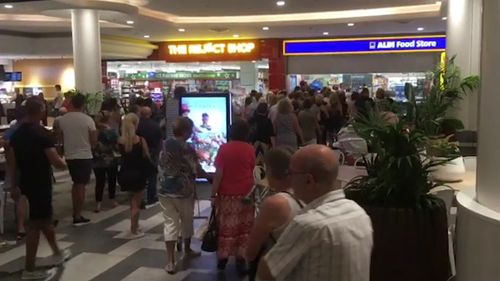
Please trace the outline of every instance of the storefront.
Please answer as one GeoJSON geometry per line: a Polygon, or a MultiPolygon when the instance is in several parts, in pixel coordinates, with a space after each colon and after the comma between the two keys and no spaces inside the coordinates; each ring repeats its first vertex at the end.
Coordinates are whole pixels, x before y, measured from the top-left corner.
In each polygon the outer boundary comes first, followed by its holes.
{"type": "Polygon", "coordinates": [[[285,75],[284,70],[285,61],[282,55],[279,40],[217,40],[209,41],[163,42],[158,44],[158,48],[146,61],[107,61],[108,86],[116,96],[123,98],[142,92],[150,92],[154,98],[158,99],[164,95],[173,93],[174,89],[179,86],[185,87],[188,92],[209,93],[231,92],[241,95],[246,94],[255,89],[263,93],[273,88],[284,88],[285,75]]]}
{"type": "Polygon", "coordinates": [[[319,89],[323,87],[343,84],[343,88],[349,88],[356,90],[362,87],[367,87],[374,93],[378,88],[382,88],[389,92],[396,100],[404,100],[403,92],[405,83],[410,83],[417,87],[417,93],[421,95],[429,82],[429,72],[435,69],[443,59],[443,55],[446,48],[446,37],[442,35],[425,35],[423,36],[401,36],[331,39],[297,40],[284,40],[283,45],[283,53],[287,58],[287,89],[292,90],[302,81],[306,81],[313,87],[319,89]]]}

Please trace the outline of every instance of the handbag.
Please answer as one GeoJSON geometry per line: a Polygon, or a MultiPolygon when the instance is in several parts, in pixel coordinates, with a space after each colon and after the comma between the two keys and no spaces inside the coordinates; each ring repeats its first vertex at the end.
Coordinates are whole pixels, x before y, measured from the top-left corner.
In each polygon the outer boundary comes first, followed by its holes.
{"type": "Polygon", "coordinates": [[[207,231],[203,238],[202,242],[201,249],[206,252],[214,252],[217,250],[218,238],[218,232],[216,219],[215,212],[216,214],[215,208],[213,208],[210,217],[207,231]]]}

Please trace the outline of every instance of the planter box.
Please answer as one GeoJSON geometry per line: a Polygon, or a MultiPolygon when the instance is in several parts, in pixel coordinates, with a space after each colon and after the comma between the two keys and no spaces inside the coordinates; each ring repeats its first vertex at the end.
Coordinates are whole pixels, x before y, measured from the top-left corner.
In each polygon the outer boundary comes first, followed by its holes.
{"type": "Polygon", "coordinates": [[[364,207],[372,221],[374,233],[374,245],[371,263],[371,281],[447,281],[451,275],[448,246],[447,216],[444,203],[436,198],[440,204],[432,210],[393,209],[370,207],[364,207]]]}
{"type": "MultiPolygon", "coordinates": [[[[459,157],[452,160],[447,163],[440,166],[435,167],[432,172],[431,176],[434,181],[445,182],[458,182],[463,180],[466,171],[464,163],[463,157],[459,157]]],[[[442,158],[435,157],[435,160],[442,160],[442,158]]]]}

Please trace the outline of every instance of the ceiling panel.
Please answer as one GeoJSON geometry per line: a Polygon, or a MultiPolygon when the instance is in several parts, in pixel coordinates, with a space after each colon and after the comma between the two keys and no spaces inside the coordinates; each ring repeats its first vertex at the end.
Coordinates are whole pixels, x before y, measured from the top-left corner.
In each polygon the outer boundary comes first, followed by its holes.
{"type": "MultiPolygon", "coordinates": [[[[352,20],[356,23],[353,28],[346,25],[349,19],[334,23],[318,22],[311,23],[301,22],[281,22],[262,24],[258,23],[240,24],[236,23],[222,24],[190,24],[182,25],[143,16],[112,12],[104,12],[103,19],[122,26],[118,28],[102,28],[103,34],[124,36],[142,39],[145,34],[151,35],[151,41],[158,41],[184,39],[229,38],[236,34],[244,38],[294,38],[323,37],[323,32],[329,32],[329,36],[355,36],[381,34],[400,34],[417,33],[417,27],[425,27],[424,33],[444,33],[447,25],[437,16],[426,18],[411,18],[407,16],[401,16],[397,19],[393,18],[379,18],[375,20],[360,21],[352,20]],[[134,25],[129,27],[124,26],[127,20],[134,20],[134,25]],[[186,33],[177,32],[180,27],[186,29],[186,33]],[[268,31],[261,30],[264,25],[270,27],[268,31]],[[221,29],[225,32],[214,32],[210,29],[221,29]]],[[[167,13],[173,13],[182,16],[214,16],[221,15],[228,16],[256,14],[291,13],[374,8],[392,6],[428,4],[437,2],[426,0],[286,0],[286,7],[278,8],[273,0],[149,0],[148,8],[167,13]]],[[[0,21],[0,29],[19,32],[40,33],[70,32],[71,28],[69,21],[51,24],[47,23],[20,23],[0,21]]],[[[46,1],[14,3],[14,9],[4,9],[0,5],[0,14],[46,14],[48,10],[67,7],[56,1],[46,1]]]]}
{"type": "Polygon", "coordinates": [[[171,0],[149,0],[147,7],[155,10],[172,13],[183,16],[206,16],[251,15],[285,13],[315,12],[322,11],[333,11],[357,9],[378,8],[382,7],[427,4],[434,3],[437,1],[427,0],[285,0],[286,5],[282,7],[278,7],[275,0],[171,0]]]}

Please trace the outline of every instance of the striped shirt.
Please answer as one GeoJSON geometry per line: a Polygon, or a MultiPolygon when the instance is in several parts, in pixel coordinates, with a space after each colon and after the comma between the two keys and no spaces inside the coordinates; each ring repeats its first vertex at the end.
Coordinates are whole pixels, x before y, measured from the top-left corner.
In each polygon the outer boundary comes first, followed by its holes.
{"type": "Polygon", "coordinates": [[[370,262],[373,240],[373,232],[370,219],[363,209],[353,201],[346,199],[343,190],[336,190],[330,192],[307,205],[292,221],[275,245],[264,258],[275,280],[320,281],[368,281],[370,272],[370,262]]]}

